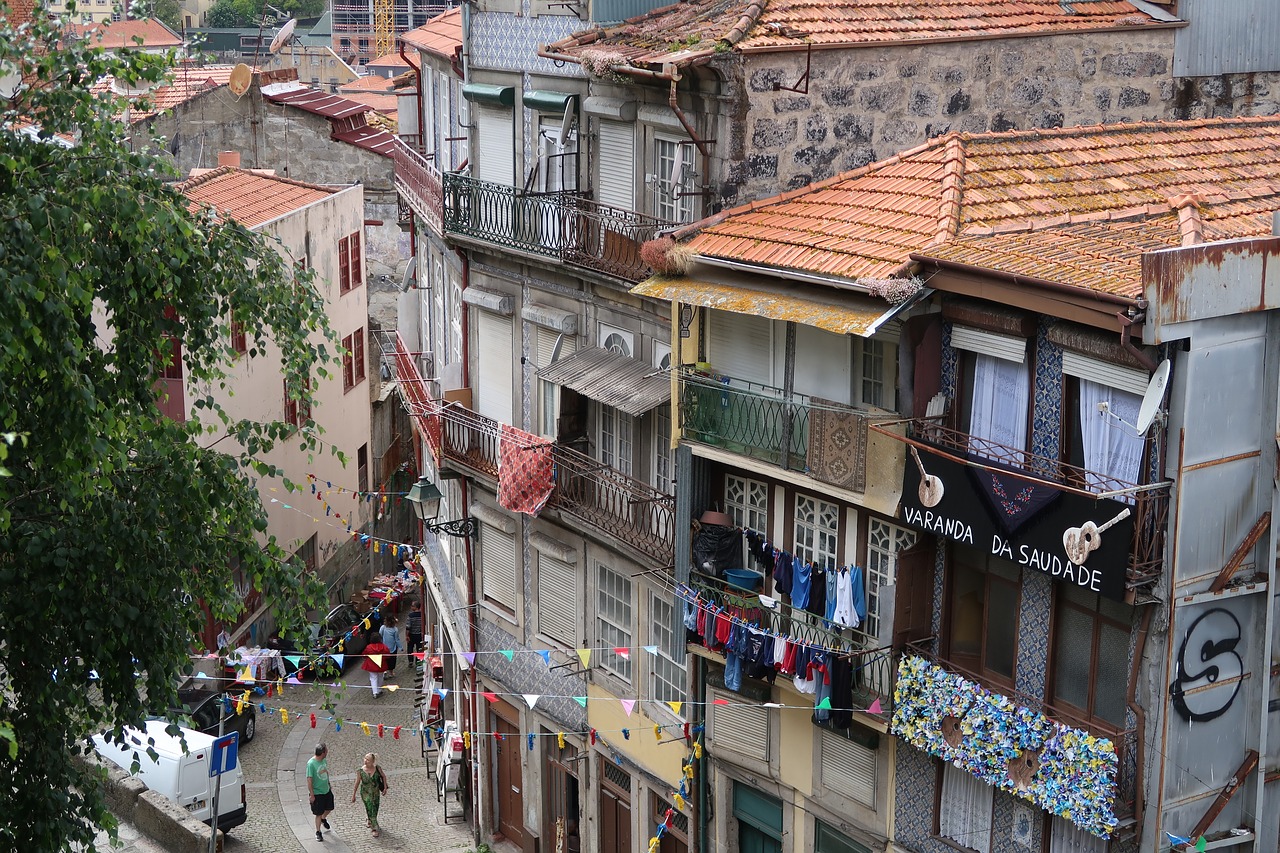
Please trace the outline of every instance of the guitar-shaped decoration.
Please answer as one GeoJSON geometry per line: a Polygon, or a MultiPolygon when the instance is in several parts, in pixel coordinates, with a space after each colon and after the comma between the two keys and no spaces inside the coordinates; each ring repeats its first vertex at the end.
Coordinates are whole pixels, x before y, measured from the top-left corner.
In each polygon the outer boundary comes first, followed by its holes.
{"type": "Polygon", "coordinates": [[[1125,508],[1113,518],[1100,526],[1091,521],[1087,521],[1081,526],[1067,529],[1063,536],[1063,544],[1068,560],[1078,566],[1083,566],[1090,554],[1101,546],[1101,534],[1130,515],[1130,510],[1125,508]]]}
{"type": "Polygon", "coordinates": [[[924,506],[930,508],[937,506],[942,499],[945,491],[943,482],[938,477],[928,474],[923,465],[920,457],[916,448],[911,446],[910,451],[919,470],[920,476],[920,481],[918,489],[919,502],[924,506]]]}

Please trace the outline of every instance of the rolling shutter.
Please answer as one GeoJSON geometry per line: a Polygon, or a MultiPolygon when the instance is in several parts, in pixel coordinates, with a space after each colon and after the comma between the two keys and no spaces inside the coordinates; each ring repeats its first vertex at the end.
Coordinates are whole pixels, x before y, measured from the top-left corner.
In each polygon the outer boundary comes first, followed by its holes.
{"type": "Polygon", "coordinates": [[[635,175],[634,124],[612,121],[601,119],[599,123],[597,161],[600,171],[597,187],[597,196],[600,203],[628,210],[635,210],[635,175]]]}
{"type": "Polygon", "coordinates": [[[721,311],[712,311],[710,315],[709,355],[713,369],[717,372],[738,380],[744,380],[766,386],[772,386],[772,321],[765,317],[721,311]]]}
{"type": "Polygon", "coordinates": [[[711,717],[710,737],[717,748],[724,749],[761,761],[769,761],[769,711],[757,705],[745,706],[742,701],[742,697],[736,694],[710,691],[712,700],[723,699],[731,704],[725,705],[710,705],[711,717]]]}
{"type": "Polygon", "coordinates": [[[952,328],[951,343],[953,348],[984,354],[1007,361],[1022,363],[1026,361],[1027,339],[993,333],[969,327],[956,325],[952,328]]]}
{"type": "Polygon", "coordinates": [[[516,606],[517,562],[514,535],[487,524],[482,524],[480,532],[481,580],[483,597],[514,611],[516,606]]]}
{"type": "Polygon", "coordinates": [[[1088,380],[1142,397],[1146,392],[1150,377],[1144,372],[1119,366],[1087,357],[1070,350],[1063,350],[1062,370],[1064,374],[1088,380]]]}
{"type": "Polygon", "coordinates": [[[474,391],[477,413],[501,423],[511,423],[513,378],[512,367],[512,318],[479,309],[478,350],[479,381],[474,391]]]}
{"type": "Polygon", "coordinates": [[[536,342],[537,352],[537,367],[542,368],[549,367],[557,357],[563,358],[572,354],[576,351],[576,336],[569,334],[564,334],[559,353],[555,352],[556,343],[560,339],[561,335],[558,331],[541,326],[537,326],[536,342]]]}
{"type": "Polygon", "coordinates": [[[875,808],[877,752],[843,736],[823,731],[821,738],[822,770],[822,785],[829,791],[843,795],[870,808],[875,808]]]}
{"type": "Polygon", "coordinates": [[[507,186],[514,186],[515,166],[515,148],[513,115],[511,109],[499,109],[477,106],[475,110],[478,127],[478,156],[476,166],[476,177],[482,180],[507,186]]]}
{"type": "Polygon", "coordinates": [[[568,563],[540,552],[538,556],[538,570],[537,583],[539,632],[568,646],[576,646],[578,633],[578,612],[574,566],[568,563]]]}

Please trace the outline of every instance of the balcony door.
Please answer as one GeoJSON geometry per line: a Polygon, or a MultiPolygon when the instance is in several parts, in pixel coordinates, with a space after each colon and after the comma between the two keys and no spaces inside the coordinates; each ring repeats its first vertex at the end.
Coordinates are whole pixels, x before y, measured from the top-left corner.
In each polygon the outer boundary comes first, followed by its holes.
{"type": "Polygon", "coordinates": [[[542,114],[538,116],[538,158],[534,186],[538,193],[547,195],[538,204],[537,220],[540,228],[540,238],[543,245],[549,248],[563,248],[571,232],[569,225],[575,212],[554,194],[564,191],[576,191],[578,187],[577,127],[562,135],[563,116],[542,114]]]}

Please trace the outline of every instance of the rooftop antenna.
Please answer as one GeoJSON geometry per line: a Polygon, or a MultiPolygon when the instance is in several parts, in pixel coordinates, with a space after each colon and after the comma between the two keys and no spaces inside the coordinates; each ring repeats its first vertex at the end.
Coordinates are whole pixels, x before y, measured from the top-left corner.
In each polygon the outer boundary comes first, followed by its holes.
{"type": "Polygon", "coordinates": [[[290,18],[280,29],[273,39],[269,47],[269,52],[274,55],[278,53],[283,47],[291,42],[296,25],[296,19],[290,18]]]}
{"type": "Polygon", "coordinates": [[[1149,382],[1141,402],[1135,424],[1130,424],[1112,411],[1108,402],[1104,401],[1097,404],[1100,416],[1116,421],[1129,427],[1140,437],[1145,435],[1154,423],[1158,422],[1164,424],[1168,412],[1161,408],[1167,387],[1171,364],[1169,359],[1165,359],[1158,365],[1149,382]]]}

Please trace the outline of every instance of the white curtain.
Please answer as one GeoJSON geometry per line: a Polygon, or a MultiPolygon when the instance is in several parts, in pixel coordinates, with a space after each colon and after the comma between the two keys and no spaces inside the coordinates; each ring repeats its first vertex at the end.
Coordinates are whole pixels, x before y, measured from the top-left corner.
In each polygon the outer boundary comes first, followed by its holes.
{"type": "Polygon", "coordinates": [[[1010,361],[979,353],[975,355],[975,364],[969,433],[971,437],[970,449],[982,455],[1002,457],[1001,448],[991,444],[1022,450],[1027,448],[1028,408],[1030,393],[1030,374],[1028,364],[1010,361]]]}
{"type": "Polygon", "coordinates": [[[1106,853],[1107,847],[1106,841],[1081,829],[1071,822],[1063,818],[1055,816],[1051,822],[1050,853],[1106,853]]]}
{"type": "Polygon", "coordinates": [[[991,835],[993,788],[974,776],[948,763],[944,767],[939,815],[939,834],[965,847],[984,853],[990,853],[991,835]]]}
{"type": "Polygon", "coordinates": [[[1080,378],[1080,421],[1085,469],[1103,476],[1089,475],[1089,485],[1106,489],[1115,488],[1115,484],[1103,478],[1112,478],[1131,484],[1138,484],[1140,477],[1144,440],[1129,424],[1136,423],[1141,401],[1138,395],[1080,378]],[[1116,418],[1101,415],[1097,405],[1105,401],[1116,418]]]}

